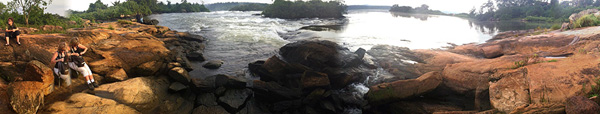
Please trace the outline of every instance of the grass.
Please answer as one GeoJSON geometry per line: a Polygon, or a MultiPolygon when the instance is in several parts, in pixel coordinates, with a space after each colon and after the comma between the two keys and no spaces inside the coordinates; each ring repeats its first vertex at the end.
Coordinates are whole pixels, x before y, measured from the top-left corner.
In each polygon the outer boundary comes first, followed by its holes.
{"type": "Polygon", "coordinates": [[[599,17],[597,17],[592,14],[588,15],[586,15],[578,19],[574,22],[573,28],[578,28],[591,26],[595,26],[600,25],[600,21],[599,17]]]}
{"type": "Polygon", "coordinates": [[[124,20],[118,20],[117,22],[120,24],[134,24],[130,21],[124,20]]]}
{"type": "Polygon", "coordinates": [[[550,29],[552,30],[556,30],[561,29],[562,26],[558,24],[553,24],[550,29]]]}
{"type": "Polygon", "coordinates": [[[108,29],[110,30],[114,30],[115,28],[111,25],[109,25],[108,29]]]}

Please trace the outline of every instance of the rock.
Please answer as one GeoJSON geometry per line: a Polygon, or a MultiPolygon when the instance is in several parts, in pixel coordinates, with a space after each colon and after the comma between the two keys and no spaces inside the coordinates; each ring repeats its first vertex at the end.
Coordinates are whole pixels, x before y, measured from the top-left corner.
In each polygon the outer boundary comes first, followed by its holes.
{"type": "Polygon", "coordinates": [[[249,99],[251,100],[247,101],[246,106],[243,108],[238,112],[235,114],[267,114],[271,112],[269,112],[264,110],[259,107],[259,103],[258,105],[254,99],[249,99]]]}
{"type": "Polygon", "coordinates": [[[168,69],[172,69],[176,67],[181,67],[183,66],[179,63],[175,62],[170,62],[172,63],[169,63],[167,67],[168,69]]]}
{"type": "Polygon", "coordinates": [[[290,43],[280,48],[279,53],[284,59],[287,63],[298,63],[308,67],[316,71],[320,71],[327,67],[332,67],[336,68],[345,67],[355,67],[362,64],[355,64],[361,62],[362,58],[358,58],[358,55],[350,51],[346,48],[344,48],[334,42],[328,41],[297,41],[299,42],[290,43]]]}
{"type": "Polygon", "coordinates": [[[510,60],[517,60],[521,58],[503,57],[505,56],[499,58],[493,59],[477,60],[452,64],[447,65],[441,73],[444,80],[443,85],[450,88],[451,90],[460,94],[472,94],[486,90],[489,88],[489,76],[499,69],[505,69],[509,68],[514,67],[514,62],[510,60]]]}
{"type": "Polygon", "coordinates": [[[253,72],[259,74],[259,75],[261,78],[261,80],[268,81],[278,81],[282,75],[286,74],[287,71],[286,70],[287,63],[283,61],[276,56],[272,56],[264,62],[265,63],[261,65],[261,68],[252,68],[255,69],[253,72]]]}
{"type": "Polygon", "coordinates": [[[413,79],[423,74],[416,69],[415,63],[423,63],[423,60],[416,56],[415,52],[414,52],[407,48],[385,45],[378,45],[371,48],[367,53],[375,58],[375,62],[385,70],[398,77],[401,77],[401,79],[413,79]]]}
{"type": "Polygon", "coordinates": [[[51,25],[44,25],[40,27],[40,30],[45,31],[60,31],[64,30],[63,27],[59,26],[51,25]]]}
{"type": "Polygon", "coordinates": [[[365,54],[366,54],[366,50],[362,48],[360,48],[356,50],[355,53],[356,54],[358,55],[358,58],[364,58],[365,54]]]}
{"type": "Polygon", "coordinates": [[[193,112],[193,114],[228,114],[229,112],[223,108],[219,106],[200,106],[196,108],[195,108],[193,112]]]}
{"type": "Polygon", "coordinates": [[[136,75],[139,76],[152,76],[156,74],[163,65],[164,63],[157,61],[150,61],[137,66],[131,69],[131,73],[136,75]]]}
{"type": "Polygon", "coordinates": [[[310,71],[305,71],[301,79],[303,89],[304,88],[324,87],[325,87],[329,86],[330,82],[328,77],[327,74],[322,73],[318,72],[310,71]]]}
{"type": "Polygon", "coordinates": [[[587,114],[600,113],[600,106],[596,103],[593,101],[592,101],[585,97],[581,96],[575,96],[568,98],[567,101],[565,108],[566,113],[569,114],[587,114]]]}
{"type": "Polygon", "coordinates": [[[569,16],[569,20],[572,28],[573,25],[571,24],[574,24],[576,21],[577,20],[582,17],[586,15],[592,14],[596,14],[594,13],[598,12],[598,9],[586,9],[588,10],[584,10],[577,13],[572,14],[569,16]]]}
{"type": "Polygon", "coordinates": [[[203,53],[197,52],[190,52],[192,53],[188,53],[186,56],[189,60],[194,61],[204,61],[206,60],[204,56],[203,57],[203,53]]]}
{"type": "Polygon", "coordinates": [[[134,109],[110,99],[100,97],[84,93],[77,93],[70,96],[67,100],[63,101],[56,102],[50,105],[48,109],[51,113],[57,113],[61,114],[72,113],[74,114],[79,113],[91,113],[120,114],[141,114],[134,109]]]}
{"type": "Polygon", "coordinates": [[[184,84],[186,84],[190,83],[190,79],[191,81],[189,74],[186,70],[181,67],[174,67],[176,68],[172,68],[169,72],[170,73],[168,73],[171,78],[178,82],[180,82],[184,84]]]}
{"type": "Polygon", "coordinates": [[[128,79],[128,77],[126,73],[123,69],[119,69],[119,70],[114,71],[110,73],[106,76],[106,81],[110,83],[111,82],[117,82],[122,81],[128,79]]]}
{"type": "Polygon", "coordinates": [[[216,101],[217,99],[213,93],[204,93],[199,95],[198,95],[196,99],[196,103],[200,105],[207,106],[218,106],[217,102],[216,101]]]}
{"type": "Polygon", "coordinates": [[[529,88],[527,77],[527,69],[523,69],[519,70],[513,72],[503,73],[504,77],[499,80],[494,82],[494,81],[490,82],[489,92],[490,98],[490,102],[492,106],[502,112],[508,113],[513,111],[515,108],[528,105],[530,103],[529,88]]]}
{"type": "Polygon", "coordinates": [[[23,34],[29,34],[39,31],[38,29],[34,28],[22,27],[18,27],[18,28],[22,35],[23,34]]]}
{"type": "Polygon", "coordinates": [[[203,42],[205,40],[204,37],[197,35],[190,34],[186,32],[176,32],[175,35],[179,38],[190,41],[203,42]]]}
{"type": "Polygon", "coordinates": [[[509,113],[511,114],[531,114],[535,113],[544,114],[565,114],[565,105],[561,103],[543,103],[539,104],[531,104],[528,106],[521,106],[509,113]]]}
{"type": "Polygon", "coordinates": [[[223,63],[223,61],[219,60],[211,60],[209,61],[203,65],[204,68],[213,69],[218,69],[223,63]]]}
{"type": "Polygon", "coordinates": [[[239,89],[246,88],[246,80],[239,78],[231,76],[220,74],[216,75],[215,75],[207,77],[203,79],[197,78],[193,79],[193,83],[198,87],[205,90],[211,90],[215,89],[219,87],[235,88],[239,89]]]}
{"type": "Polygon", "coordinates": [[[387,103],[411,97],[415,97],[423,94],[427,92],[431,91],[436,88],[442,83],[442,78],[439,72],[430,72],[423,75],[416,79],[402,80],[397,81],[389,83],[385,83],[377,85],[370,87],[369,91],[367,94],[366,98],[371,105],[378,105],[387,103]]]}
{"type": "Polygon", "coordinates": [[[94,92],[97,96],[105,98],[112,99],[120,103],[124,104],[137,110],[143,113],[148,113],[152,112],[163,104],[163,99],[168,97],[167,91],[169,84],[168,80],[163,77],[152,78],[154,77],[137,77],[125,81],[112,83],[108,84],[104,84],[94,90],[94,92]]]}
{"type": "Polygon", "coordinates": [[[187,88],[187,86],[186,86],[181,83],[177,82],[175,82],[171,83],[171,85],[169,86],[169,90],[177,92],[178,91],[183,90],[187,88]]]}
{"type": "Polygon", "coordinates": [[[560,31],[565,31],[569,29],[569,23],[563,23],[561,26],[560,31]]]}
{"type": "Polygon", "coordinates": [[[51,93],[54,89],[54,76],[52,70],[44,64],[38,61],[37,61],[33,60],[35,61],[30,61],[27,65],[25,69],[25,73],[23,79],[26,81],[36,81],[41,82],[43,83],[42,87],[44,95],[47,95],[51,93]]]}
{"type": "Polygon", "coordinates": [[[258,80],[254,80],[253,82],[253,86],[251,87],[255,94],[255,96],[261,100],[268,101],[278,101],[294,99],[300,98],[301,93],[301,89],[297,89],[287,88],[280,85],[275,82],[266,82],[258,80]]]}
{"type": "Polygon", "coordinates": [[[9,85],[9,90],[8,90],[10,98],[10,103],[14,111],[20,114],[33,114],[37,112],[40,107],[44,102],[44,95],[43,84],[42,82],[32,81],[22,81],[20,82],[14,82],[9,85]]]}
{"type": "Polygon", "coordinates": [[[484,46],[482,49],[484,53],[484,56],[487,58],[495,58],[499,56],[502,56],[503,54],[502,46],[500,45],[493,45],[489,46],[484,46]]]}
{"type": "Polygon", "coordinates": [[[233,89],[231,90],[227,90],[224,94],[224,95],[218,98],[219,101],[224,103],[228,106],[236,110],[240,108],[240,106],[244,104],[250,96],[251,95],[253,94],[251,90],[249,89],[233,89]]]}

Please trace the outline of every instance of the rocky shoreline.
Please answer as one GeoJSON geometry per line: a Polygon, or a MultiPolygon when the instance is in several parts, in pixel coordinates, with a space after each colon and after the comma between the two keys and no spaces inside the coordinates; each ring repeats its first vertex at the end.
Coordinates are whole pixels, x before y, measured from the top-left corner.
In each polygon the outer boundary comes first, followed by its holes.
{"type": "Polygon", "coordinates": [[[528,113],[532,112],[551,113],[586,113],[585,111],[598,112],[600,100],[596,97],[588,98],[589,94],[594,93],[599,85],[600,65],[600,33],[584,33],[598,27],[591,27],[561,32],[553,31],[545,34],[517,36],[506,33],[505,37],[498,38],[483,44],[469,44],[457,46],[448,49],[412,50],[407,48],[383,45],[375,46],[368,50],[363,49],[351,50],[329,41],[299,41],[288,44],[280,48],[277,54],[265,60],[259,60],[248,64],[248,70],[256,79],[224,75],[217,75],[191,78],[189,72],[194,70],[191,61],[210,61],[215,64],[205,67],[218,68],[219,61],[204,58],[202,53],[205,41],[203,37],[171,30],[167,27],[141,24],[133,22],[112,22],[100,24],[94,29],[81,28],[68,30],[66,34],[51,34],[23,35],[22,46],[1,46],[0,61],[0,112],[17,113],[171,113],[184,114],[226,113],[245,114],[268,113],[384,113],[436,113],[440,114],[453,113],[528,113]],[[90,48],[89,52],[84,56],[101,86],[93,90],[86,89],[83,78],[74,73],[72,86],[64,86],[63,82],[56,82],[49,65],[51,53],[55,51],[58,43],[73,37],[78,37],[82,44],[90,48]]]}

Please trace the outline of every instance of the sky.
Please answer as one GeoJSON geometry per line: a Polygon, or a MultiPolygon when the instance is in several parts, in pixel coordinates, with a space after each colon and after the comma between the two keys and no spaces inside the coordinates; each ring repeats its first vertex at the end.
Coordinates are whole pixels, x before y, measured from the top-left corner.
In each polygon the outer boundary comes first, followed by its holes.
{"type": "MultiPolygon", "coordinates": [[[[345,0],[346,5],[385,5],[390,6],[394,4],[398,4],[402,6],[411,6],[416,7],[425,4],[430,5],[429,9],[438,10],[445,12],[454,13],[466,13],[474,7],[478,8],[482,4],[488,0],[345,0]]],[[[80,11],[86,10],[88,8],[89,4],[94,2],[97,0],[53,0],[52,4],[48,7],[47,12],[56,13],[64,16],[66,10],[69,9],[80,11]]],[[[202,3],[202,1],[206,4],[216,3],[221,2],[249,2],[270,3],[274,2],[271,0],[188,0],[188,2],[198,3],[202,3]]],[[[104,4],[112,5],[111,3],[115,1],[126,1],[124,0],[101,0],[104,4]]],[[[0,2],[5,3],[12,0],[0,0],[0,2]]],[[[171,0],[173,3],[180,2],[180,0],[171,0]]],[[[168,0],[157,0],[165,2],[168,0]]]]}

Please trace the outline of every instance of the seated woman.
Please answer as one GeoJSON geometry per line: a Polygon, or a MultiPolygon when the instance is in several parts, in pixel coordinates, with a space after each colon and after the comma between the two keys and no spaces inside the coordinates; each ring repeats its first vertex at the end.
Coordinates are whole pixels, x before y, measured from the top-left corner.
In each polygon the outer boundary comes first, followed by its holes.
{"type": "Polygon", "coordinates": [[[9,46],[10,45],[9,38],[16,38],[18,46],[19,45],[21,45],[19,36],[18,36],[20,33],[18,29],[15,24],[14,25],[13,19],[14,18],[10,17],[8,19],[8,24],[6,28],[5,33],[6,42],[5,46],[9,46]]]}
{"type": "Polygon", "coordinates": [[[88,87],[91,89],[95,89],[93,88],[98,87],[98,85],[95,81],[90,68],[89,67],[84,61],[82,57],[82,55],[86,53],[88,49],[86,46],[80,44],[77,38],[72,38],[69,44],[70,52],[68,55],[72,58],[71,59],[68,63],[69,67],[70,67],[75,70],[82,74],[85,77],[88,84],[88,87]]]}
{"type": "Polygon", "coordinates": [[[55,65],[53,69],[54,73],[65,81],[67,86],[71,85],[71,78],[68,72],[69,68],[68,68],[66,63],[67,51],[68,50],[66,42],[61,42],[56,52],[55,51],[50,62],[55,65]]]}

